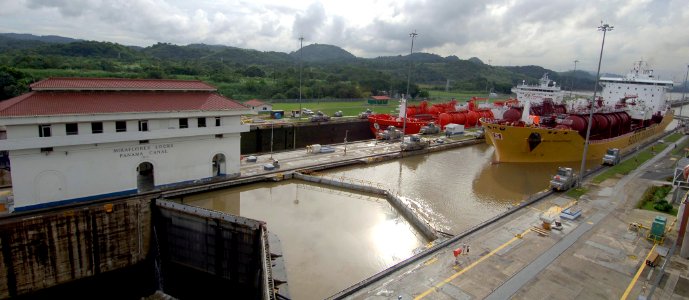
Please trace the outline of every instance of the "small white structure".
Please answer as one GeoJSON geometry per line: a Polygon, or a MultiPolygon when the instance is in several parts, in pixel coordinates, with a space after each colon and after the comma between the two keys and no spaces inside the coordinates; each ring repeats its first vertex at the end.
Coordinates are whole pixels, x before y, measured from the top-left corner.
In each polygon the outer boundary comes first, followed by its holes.
{"type": "Polygon", "coordinates": [[[253,99],[246,102],[244,102],[244,105],[256,112],[260,112],[269,113],[272,111],[272,105],[267,103],[265,103],[257,99],[253,99]]]}
{"type": "Polygon", "coordinates": [[[116,79],[108,78],[52,78],[32,84],[30,93],[0,102],[0,126],[6,126],[7,138],[0,143],[0,151],[9,151],[14,199],[14,211],[27,210],[112,196],[129,194],[223,176],[238,176],[240,171],[240,133],[248,131],[250,126],[241,124],[241,114],[256,114],[239,103],[217,94],[215,88],[200,81],[116,79]]]}
{"type": "Polygon", "coordinates": [[[465,126],[460,124],[450,123],[445,126],[445,132],[446,136],[449,136],[459,134],[463,134],[464,132],[465,126]]]}

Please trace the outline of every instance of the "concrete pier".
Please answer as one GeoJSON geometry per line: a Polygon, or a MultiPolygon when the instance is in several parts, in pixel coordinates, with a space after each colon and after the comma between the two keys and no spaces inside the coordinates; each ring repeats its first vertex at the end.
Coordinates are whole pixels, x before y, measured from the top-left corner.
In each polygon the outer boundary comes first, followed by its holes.
{"type": "Polygon", "coordinates": [[[350,189],[363,192],[376,194],[385,196],[393,207],[425,237],[429,241],[435,241],[438,237],[437,232],[430,224],[415,213],[413,211],[400,196],[393,193],[391,191],[362,182],[357,183],[353,182],[345,182],[345,180],[336,178],[327,178],[320,176],[313,176],[300,173],[294,173],[293,178],[299,179],[311,182],[333,186],[350,189]]]}

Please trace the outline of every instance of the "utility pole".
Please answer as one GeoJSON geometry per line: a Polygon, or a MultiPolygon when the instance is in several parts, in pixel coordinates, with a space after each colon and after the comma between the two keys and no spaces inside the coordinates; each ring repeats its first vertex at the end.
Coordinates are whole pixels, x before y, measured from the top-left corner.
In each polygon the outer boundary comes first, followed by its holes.
{"type": "MultiPolygon", "coordinates": [[[[413,49],[414,40],[417,35],[416,30],[408,35],[411,37],[411,44],[409,60],[410,60],[409,67],[408,75],[407,88],[405,97],[408,98],[409,96],[410,83],[410,79],[413,61],[412,59],[413,49]]],[[[403,120],[402,141],[404,141],[404,139],[406,128],[406,121],[407,117],[406,106],[406,100],[405,98],[404,112],[402,112],[403,118],[403,120]]]]}
{"type": "MultiPolygon", "coordinates": [[[[301,120],[302,114],[303,113],[302,106],[302,60],[303,52],[302,54],[303,39],[304,41],[303,35],[300,35],[299,40],[300,40],[299,61],[299,115],[299,120],[301,120]]],[[[293,134],[293,149],[297,149],[296,148],[297,127],[295,123],[293,134]]]]}
{"type": "Polygon", "coordinates": [[[599,31],[603,31],[603,36],[599,58],[598,67],[594,89],[594,93],[590,105],[590,112],[589,116],[585,142],[584,146],[579,178],[577,185],[580,188],[582,183],[585,169],[585,165],[590,136],[591,126],[594,110],[594,104],[596,99],[596,95],[599,83],[600,69],[605,38],[607,31],[612,31],[615,27],[608,24],[603,24],[601,20],[601,26],[597,27],[599,31]]]}
{"type": "Polygon", "coordinates": [[[570,97],[571,99],[572,95],[575,79],[576,81],[576,71],[577,63],[579,62],[578,60],[574,60],[574,69],[572,83],[570,91],[570,97]]]}
{"type": "Polygon", "coordinates": [[[299,100],[300,116],[301,118],[302,108],[302,60],[303,53],[302,52],[303,40],[304,40],[303,36],[298,37],[300,41],[300,45],[299,72],[299,100]]]}
{"type": "Polygon", "coordinates": [[[347,147],[347,142],[348,130],[346,130],[346,132],[344,140],[344,154],[346,157],[347,147]]]}
{"type": "Polygon", "coordinates": [[[273,142],[274,126],[274,122],[271,122],[271,131],[270,154],[270,159],[273,160],[273,142]]]}
{"type": "Polygon", "coordinates": [[[689,65],[687,65],[687,73],[685,74],[684,87],[682,94],[681,104],[680,109],[679,116],[682,117],[682,109],[685,104],[685,95],[687,88],[687,78],[689,75],[689,65]]]}

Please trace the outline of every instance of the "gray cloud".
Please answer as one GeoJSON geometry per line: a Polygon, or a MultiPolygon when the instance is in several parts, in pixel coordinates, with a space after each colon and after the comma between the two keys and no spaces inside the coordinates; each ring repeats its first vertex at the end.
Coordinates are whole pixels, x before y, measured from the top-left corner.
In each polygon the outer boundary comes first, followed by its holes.
{"type": "Polygon", "coordinates": [[[157,42],[222,44],[266,51],[292,52],[299,48],[299,35],[304,35],[305,43],[334,44],[362,57],[408,55],[410,43],[409,33],[415,29],[419,34],[414,45],[414,52],[429,52],[444,56],[455,55],[464,59],[475,56],[498,65],[522,65],[535,64],[558,70],[573,69],[573,60],[580,60],[578,68],[595,71],[602,34],[595,30],[601,19],[614,25],[615,30],[607,34],[603,68],[612,72],[625,72],[635,60],[644,59],[653,62],[657,69],[676,75],[684,72],[689,58],[689,7],[684,0],[663,0],[659,1],[627,0],[594,1],[494,0],[483,1],[461,0],[426,1],[422,0],[391,1],[385,6],[369,7],[387,0],[369,2],[350,0],[358,13],[373,16],[362,22],[353,22],[347,12],[333,8],[333,3],[314,1],[305,5],[268,0],[246,1],[238,0],[216,1],[151,0],[106,1],[102,0],[0,0],[0,31],[40,34],[55,34],[77,38],[109,41],[144,46],[157,42]]]}
{"type": "Polygon", "coordinates": [[[57,9],[63,15],[69,17],[74,17],[82,15],[82,13],[89,10],[89,6],[91,2],[87,0],[28,0],[27,6],[32,9],[42,9],[40,8],[57,9]]]}

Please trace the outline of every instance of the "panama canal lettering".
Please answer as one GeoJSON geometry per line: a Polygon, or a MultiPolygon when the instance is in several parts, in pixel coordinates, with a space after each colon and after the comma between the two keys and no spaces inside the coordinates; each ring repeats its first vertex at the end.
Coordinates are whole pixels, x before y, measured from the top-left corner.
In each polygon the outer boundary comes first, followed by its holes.
{"type": "Polygon", "coordinates": [[[156,155],[167,154],[170,149],[174,146],[171,142],[167,144],[149,145],[144,145],[128,147],[115,148],[113,151],[114,153],[119,154],[119,158],[136,157],[140,157],[152,155],[156,155]]]}

